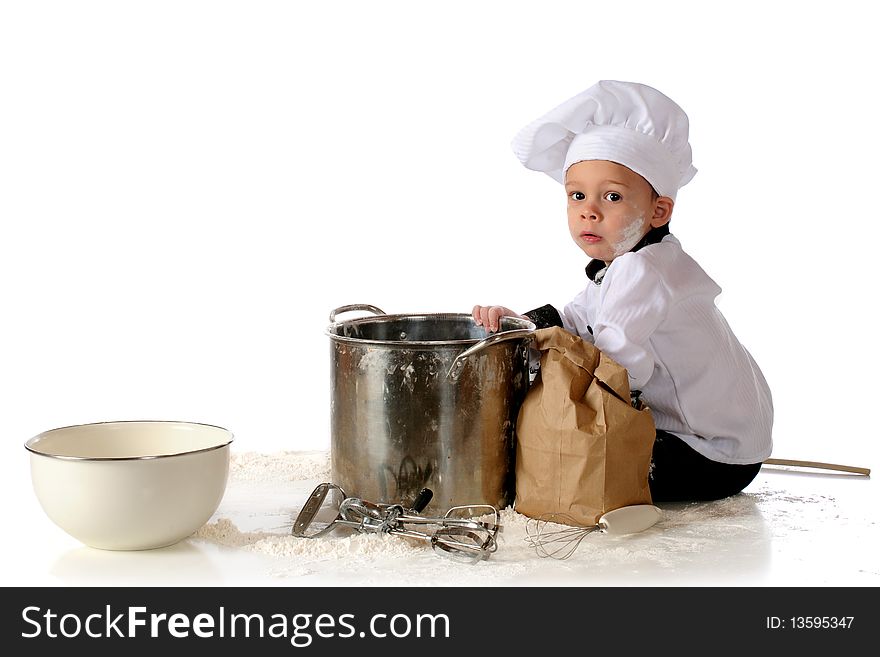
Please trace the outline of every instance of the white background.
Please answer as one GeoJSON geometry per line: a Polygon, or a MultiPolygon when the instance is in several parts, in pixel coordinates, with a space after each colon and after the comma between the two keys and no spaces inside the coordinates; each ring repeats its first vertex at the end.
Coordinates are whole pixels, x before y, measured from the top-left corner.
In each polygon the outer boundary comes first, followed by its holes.
{"type": "Polygon", "coordinates": [[[877,467],[876,314],[878,99],[876,22],[863,2],[611,3],[585,0],[530,2],[32,2],[0,4],[0,272],[2,279],[0,382],[2,485],[8,496],[31,499],[25,439],[56,426],[119,419],[178,419],[216,424],[234,431],[236,451],[329,449],[329,340],[324,333],[330,309],[349,303],[372,303],[389,312],[467,312],[476,303],[499,303],[524,311],[545,303],[564,304],[583,286],[584,257],[568,237],[561,188],[548,177],[522,168],[508,146],[519,127],[600,79],[636,80],[658,87],[689,113],[697,178],[679,193],[672,230],[724,291],[717,303],[765,372],[776,401],[775,456],[877,467]]]}

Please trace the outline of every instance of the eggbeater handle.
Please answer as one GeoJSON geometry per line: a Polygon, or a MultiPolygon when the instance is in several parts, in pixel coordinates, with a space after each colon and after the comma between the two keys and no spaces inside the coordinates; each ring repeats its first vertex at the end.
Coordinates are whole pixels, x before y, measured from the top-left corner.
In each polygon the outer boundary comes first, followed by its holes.
{"type": "Polygon", "coordinates": [[[433,497],[433,491],[428,488],[423,488],[416,497],[412,505],[410,510],[416,513],[418,513],[425,509],[432,499],[433,497]]]}

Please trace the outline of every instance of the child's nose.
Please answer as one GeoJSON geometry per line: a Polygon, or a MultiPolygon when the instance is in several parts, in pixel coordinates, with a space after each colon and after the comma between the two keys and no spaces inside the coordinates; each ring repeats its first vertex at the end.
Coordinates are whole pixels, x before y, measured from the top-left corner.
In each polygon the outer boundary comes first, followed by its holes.
{"type": "Polygon", "coordinates": [[[582,219],[590,221],[597,221],[602,219],[601,213],[598,207],[593,203],[586,203],[582,209],[581,215],[582,219]]]}

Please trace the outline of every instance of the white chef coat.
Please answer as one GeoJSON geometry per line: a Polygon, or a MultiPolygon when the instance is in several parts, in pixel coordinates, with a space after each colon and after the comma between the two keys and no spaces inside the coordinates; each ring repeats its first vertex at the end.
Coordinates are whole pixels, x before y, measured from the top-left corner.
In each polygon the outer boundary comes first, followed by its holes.
{"type": "Polygon", "coordinates": [[[729,464],[748,464],[761,462],[771,454],[773,409],[770,391],[764,376],[748,351],[742,346],[713,301],[722,290],[682,248],[679,240],[668,234],[662,240],[617,257],[609,264],[599,284],[592,281],[560,314],[565,329],[589,341],[628,370],[631,388],[642,392],[642,398],[651,409],[657,428],[674,434],[708,459],[729,464]]]}

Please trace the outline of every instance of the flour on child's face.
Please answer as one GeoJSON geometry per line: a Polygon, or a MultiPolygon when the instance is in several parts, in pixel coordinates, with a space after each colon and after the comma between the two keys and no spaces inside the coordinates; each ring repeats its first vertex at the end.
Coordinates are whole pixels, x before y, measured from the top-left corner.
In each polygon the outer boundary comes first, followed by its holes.
{"type": "Polygon", "coordinates": [[[575,163],[567,170],[565,187],[568,198],[568,220],[570,232],[575,242],[588,256],[609,263],[616,258],[632,250],[651,228],[657,200],[649,183],[642,177],[626,167],[613,162],[600,160],[589,160],[575,163]]]}
{"type": "Polygon", "coordinates": [[[630,251],[642,238],[647,230],[644,215],[640,214],[631,218],[629,223],[624,226],[618,241],[612,241],[614,258],[630,251]]]}

